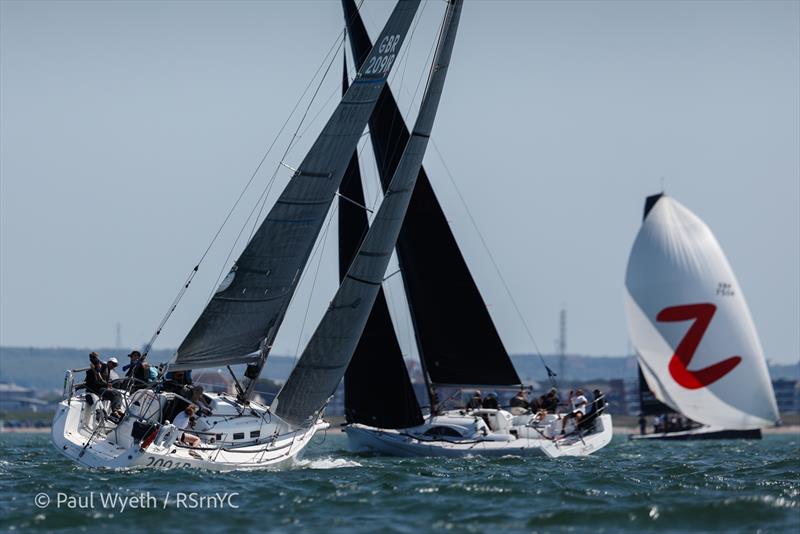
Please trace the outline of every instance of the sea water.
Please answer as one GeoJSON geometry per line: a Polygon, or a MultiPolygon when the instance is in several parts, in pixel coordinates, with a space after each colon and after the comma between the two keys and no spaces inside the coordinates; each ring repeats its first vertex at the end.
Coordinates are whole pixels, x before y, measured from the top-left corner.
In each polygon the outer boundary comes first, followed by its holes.
{"type": "Polygon", "coordinates": [[[182,532],[200,533],[237,531],[390,532],[412,533],[452,530],[457,532],[636,531],[684,531],[796,532],[800,524],[800,435],[768,435],[761,441],[630,442],[620,435],[606,448],[589,457],[552,460],[538,457],[398,458],[348,454],[345,436],[339,433],[319,434],[302,459],[289,470],[221,473],[182,469],[90,470],[73,465],[53,448],[47,434],[0,434],[0,529],[7,531],[48,530],[182,532]]]}

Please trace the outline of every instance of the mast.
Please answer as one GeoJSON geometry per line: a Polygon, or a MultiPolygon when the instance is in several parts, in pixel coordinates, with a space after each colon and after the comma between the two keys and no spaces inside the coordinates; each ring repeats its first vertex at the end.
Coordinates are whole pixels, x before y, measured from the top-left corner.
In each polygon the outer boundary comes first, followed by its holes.
{"type": "Polygon", "coordinates": [[[381,205],[340,287],[289,378],[271,406],[276,415],[293,426],[306,427],[312,425],[336,388],[351,360],[375,301],[404,220],[429,140],[443,88],[455,39],[462,4],[461,0],[452,0],[448,5],[443,28],[413,132],[381,205]]]}
{"type": "Polygon", "coordinates": [[[419,5],[419,0],[400,0],[382,32],[378,45],[371,49],[368,62],[360,69],[356,80],[348,90],[274,205],[178,349],[170,365],[171,370],[177,370],[247,363],[248,367],[246,374],[250,381],[244,396],[250,396],[275,338],[348,164],[349,156],[355,148],[398,54],[419,5]]]}
{"type": "Polygon", "coordinates": [[[566,338],[567,316],[566,308],[562,308],[559,315],[559,340],[558,344],[559,360],[559,376],[562,383],[566,380],[565,370],[566,348],[566,338]]]}

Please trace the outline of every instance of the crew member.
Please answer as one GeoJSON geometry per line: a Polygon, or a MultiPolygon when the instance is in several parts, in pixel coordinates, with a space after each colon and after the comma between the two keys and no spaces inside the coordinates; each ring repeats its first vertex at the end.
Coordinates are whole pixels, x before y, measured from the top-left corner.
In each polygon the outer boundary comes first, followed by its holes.
{"type": "Polygon", "coordinates": [[[530,405],[526,397],[526,394],[524,390],[519,390],[515,396],[511,399],[509,404],[511,409],[511,413],[515,415],[519,415],[525,413],[530,409],[530,405]]]}
{"type": "Polygon", "coordinates": [[[102,400],[106,400],[110,402],[111,411],[113,416],[118,418],[123,415],[121,410],[122,404],[122,396],[121,392],[114,390],[109,382],[108,366],[101,361],[99,355],[95,352],[91,352],[89,358],[91,367],[86,374],[86,390],[96,395],[102,400]]]}
{"type": "Polygon", "coordinates": [[[107,363],[108,375],[109,381],[113,382],[120,379],[120,377],[116,369],[119,366],[117,358],[111,357],[107,363]]]}
{"type": "Polygon", "coordinates": [[[202,442],[198,436],[187,431],[195,429],[198,425],[196,415],[196,408],[194,405],[190,404],[176,417],[173,423],[177,428],[183,431],[183,432],[179,439],[181,442],[193,447],[198,447],[202,442]]]}
{"type": "Polygon", "coordinates": [[[482,408],[489,409],[499,409],[499,403],[497,398],[497,394],[491,391],[483,401],[482,408]]]}
{"type": "Polygon", "coordinates": [[[476,410],[482,408],[482,401],[481,392],[478,390],[476,390],[471,398],[468,403],[466,407],[469,410],[476,410]]]}

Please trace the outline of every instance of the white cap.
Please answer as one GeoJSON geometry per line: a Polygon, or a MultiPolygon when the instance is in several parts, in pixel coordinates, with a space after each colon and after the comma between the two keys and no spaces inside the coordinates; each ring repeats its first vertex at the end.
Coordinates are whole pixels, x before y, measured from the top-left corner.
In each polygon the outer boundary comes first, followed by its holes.
{"type": "Polygon", "coordinates": [[[112,357],[107,361],[110,363],[114,362],[112,363],[118,364],[118,361],[116,357],[112,357]]]}

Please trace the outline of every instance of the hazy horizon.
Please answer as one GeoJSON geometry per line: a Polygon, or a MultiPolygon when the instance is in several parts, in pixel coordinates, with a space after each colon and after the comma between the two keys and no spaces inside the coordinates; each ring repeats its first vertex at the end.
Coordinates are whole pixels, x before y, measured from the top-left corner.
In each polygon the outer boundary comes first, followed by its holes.
{"type": "MultiPolygon", "coordinates": [[[[625,264],[640,222],[645,197],[662,189],[707,221],[725,251],[749,305],[768,360],[784,365],[800,359],[800,2],[497,2],[467,1],[433,137],[543,353],[552,354],[562,305],[568,310],[568,354],[630,355],[622,298],[625,264]]],[[[113,347],[118,322],[124,347],[140,347],[149,337],[342,28],[340,2],[1,2],[0,7],[0,345],[24,347],[113,347]]],[[[424,164],[509,353],[535,353],[434,148],[430,146],[424,164]]],[[[269,180],[298,120],[296,115],[256,178],[254,187],[213,250],[155,347],[177,347],[203,308],[249,210],[269,180]]],[[[323,251],[320,275],[311,291],[318,258],[313,258],[272,351],[288,356],[303,348],[336,288],[335,221],[323,251]]],[[[445,6],[427,1],[408,47],[408,60],[396,65],[390,84],[409,123],[414,121],[417,101],[412,101],[445,6]]],[[[286,159],[298,163],[336,103],[342,61],[338,55],[303,128],[304,135],[286,159]]],[[[397,276],[387,284],[387,295],[405,353],[416,352],[397,276]]],[[[366,1],[362,10],[371,35],[377,35],[394,3],[366,1]]],[[[369,204],[378,201],[376,174],[368,143],[361,156],[369,204]]],[[[270,193],[267,209],[289,178],[282,168],[270,193]]]]}

